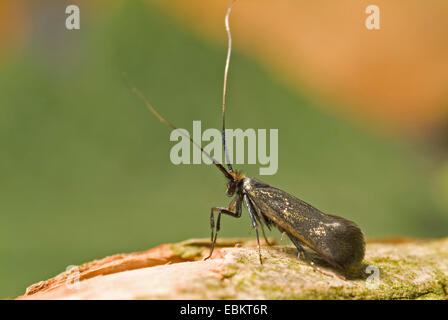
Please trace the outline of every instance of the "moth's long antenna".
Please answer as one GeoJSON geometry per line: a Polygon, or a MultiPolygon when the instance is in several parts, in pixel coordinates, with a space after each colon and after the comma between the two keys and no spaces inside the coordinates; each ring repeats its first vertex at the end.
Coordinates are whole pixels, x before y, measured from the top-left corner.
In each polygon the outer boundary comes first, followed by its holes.
{"type": "MultiPolygon", "coordinates": [[[[127,78],[126,73],[123,72],[122,75],[125,83],[133,93],[135,93],[143,102],[149,111],[155,116],[163,123],[172,129],[177,130],[178,128],[171,123],[160,115],[141,92],[141,91],[131,84],[127,78]]],[[[197,143],[188,135],[181,131],[179,131],[180,134],[190,140],[192,144],[199,148],[215,165],[229,180],[233,180],[232,175],[226,170],[224,166],[220,163],[208,153],[197,143]]]]}
{"type": "Polygon", "coordinates": [[[232,45],[232,41],[231,34],[229,26],[229,17],[233,6],[236,0],[230,4],[225,17],[225,25],[227,33],[228,39],[228,48],[226,61],[224,75],[223,93],[222,106],[222,135],[224,152],[225,152],[226,161],[229,171],[232,172],[233,170],[227,148],[226,144],[225,131],[225,116],[226,98],[227,84],[228,72],[230,60],[232,45]]]}

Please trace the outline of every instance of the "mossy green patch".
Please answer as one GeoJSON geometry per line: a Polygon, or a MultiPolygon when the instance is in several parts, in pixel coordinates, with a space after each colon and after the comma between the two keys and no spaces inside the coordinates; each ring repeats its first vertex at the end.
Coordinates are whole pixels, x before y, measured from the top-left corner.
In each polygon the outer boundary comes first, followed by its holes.
{"type": "Polygon", "coordinates": [[[201,258],[203,253],[206,248],[205,247],[184,245],[182,243],[180,244],[173,244],[170,246],[170,250],[179,256],[183,259],[188,260],[197,260],[201,258]]]}
{"type": "MultiPolygon", "coordinates": [[[[227,258],[223,260],[225,267],[221,273],[223,277],[219,279],[205,279],[201,286],[184,291],[200,295],[206,299],[369,299],[447,299],[446,289],[448,282],[448,277],[445,266],[448,262],[448,258],[439,252],[445,252],[448,248],[448,240],[435,246],[430,242],[417,242],[398,246],[393,244],[367,245],[367,252],[363,267],[372,266],[377,267],[379,271],[377,279],[370,279],[375,273],[369,273],[364,276],[349,280],[343,280],[332,269],[325,265],[321,265],[326,274],[320,272],[296,256],[291,248],[278,246],[267,248],[262,248],[263,265],[260,265],[257,248],[251,247],[229,248],[230,262],[226,262],[227,258]]],[[[176,248],[183,254],[191,249],[176,248]]]]}

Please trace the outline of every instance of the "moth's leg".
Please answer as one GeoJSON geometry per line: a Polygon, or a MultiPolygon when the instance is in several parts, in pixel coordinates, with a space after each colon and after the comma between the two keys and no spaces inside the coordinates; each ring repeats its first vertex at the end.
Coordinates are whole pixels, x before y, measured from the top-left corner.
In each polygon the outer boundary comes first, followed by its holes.
{"type": "Polygon", "coordinates": [[[285,234],[286,236],[286,231],[280,231],[282,232],[280,241],[282,242],[284,238],[285,234]]]}
{"type": "Polygon", "coordinates": [[[333,274],[328,273],[318,266],[309,258],[304,249],[302,245],[299,240],[287,233],[288,236],[293,243],[297,248],[299,252],[298,256],[299,258],[302,257],[313,269],[318,271],[323,274],[329,276],[333,276],[333,274]]]}
{"type": "Polygon", "coordinates": [[[214,212],[217,211],[227,211],[233,213],[231,212],[235,209],[236,201],[236,196],[231,202],[228,207],[229,208],[221,207],[212,207],[211,209],[210,218],[211,236],[211,243],[213,243],[214,237],[215,222],[214,217],[214,212]]]}
{"type": "Polygon", "coordinates": [[[221,214],[225,214],[237,218],[241,217],[242,209],[242,201],[241,196],[237,195],[231,202],[228,207],[229,208],[223,207],[212,207],[210,215],[211,239],[211,243],[210,254],[203,260],[206,260],[210,258],[214,250],[215,245],[217,238],[218,233],[220,229],[221,219],[221,214]],[[215,227],[214,212],[218,212],[217,222],[216,225],[216,230],[215,227]],[[235,212],[232,211],[235,210],[235,212]]]}
{"type": "Polygon", "coordinates": [[[298,256],[299,258],[302,256],[304,260],[305,260],[311,264],[314,264],[307,256],[303,247],[301,243],[295,238],[288,233],[284,231],[283,232],[287,234],[290,240],[291,240],[298,250],[298,256]]]}
{"type": "MultiPolygon", "coordinates": [[[[255,217],[259,219],[258,220],[260,223],[261,228],[262,232],[264,238],[266,243],[270,246],[272,246],[272,244],[268,241],[264,228],[263,223],[260,219],[260,216],[263,220],[265,224],[266,222],[262,217],[258,209],[250,198],[248,198],[249,202],[250,205],[254,213],[256,213],[255,217]]],[[[269,226],[268,227],[270,230],[269,226]]]]}
{"type": "Polygon", "coordinates": [[[261,229],[263,234],[263,236],[267,245],[270,246],[274,245],[270,243],[265,233],[265,231],[263,225],[261,225],[261,229]]]}
{"type": "Polygon", "coordinates": [[[262,259],[260,246],[258,230],[258,225],[254,216],[252,210],[250,203],[247,197],[247,195],[244,195],[244,200],[248,211],[252,222],[252,224],[255,229],[256,233],[257,241],[259,256],[260,264],[262,264],[262,259]]]}

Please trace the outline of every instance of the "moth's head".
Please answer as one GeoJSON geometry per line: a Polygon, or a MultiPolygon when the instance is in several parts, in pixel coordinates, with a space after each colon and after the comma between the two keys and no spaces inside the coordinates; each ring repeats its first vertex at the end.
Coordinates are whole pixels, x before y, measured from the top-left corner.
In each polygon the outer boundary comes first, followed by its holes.
{"type": "Polygon", "coordinates": [[[228,195],[226,196],[232,197],[235,193],[242,180],[246,177],[245,176],[243,173],[235,171],[231,171],[230,173],[233,179],[228,181],[226,193],[228,195]]]}

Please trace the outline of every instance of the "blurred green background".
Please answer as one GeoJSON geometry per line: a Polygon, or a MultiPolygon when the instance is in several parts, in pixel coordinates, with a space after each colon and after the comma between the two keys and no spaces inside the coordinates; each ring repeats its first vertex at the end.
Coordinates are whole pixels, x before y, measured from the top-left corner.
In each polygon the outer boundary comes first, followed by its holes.
{"type": "MultiPolygon", "coordinates": [[[[30,32],[20,49],[2,57],[0,67],[0,297],[14,297],[22,293],[29,284],[52,277],[70,265],[76,265],[111,254],[144,250],[159,244],[209,236],[209,207],[227,204],[229,200],[225,195],[225,179],[214,167],[202,165],[172,165],[169,159],[169,152],[174,143],[169,141],[170,131],[155,119],[123,83],[120,72],[126,71],[129,78],[170,121],[191,131],[193,120],[201,120],[203,128],[219,128],[223,68],[226,51],[225,42],[212,42],[200,37],[153,5],[136,1],[124,2],[104,10],[93,5],[81,11],[81,30],[68,32],[64,26],[66,1],[44,1],[40,4],[28,2],[30,32]]],[[[368,237],[395,236],[437,237],[447,235],[448,217],[445,197],[448,192],[448,175],[435,180],[434,173],[438,170],[432,157],[411,140],[375,132],[321,106],[306,89],[292,90],[252,58],[235,47],[232,55],[227,121],[229,128],[279,128],[279,169],[276,175],[258,178],[299,197],[326,212],[340,215],[357,222],[368,237]]],[[[224,217],[220,236],[248,237],[249,221],[245,213],[240,220],[224,217]]],[[[257,164],[238,167],[251,176],[258,176],[257,164]]],[[[324,101],[330,105],[338,101],[324,101]]]]}

